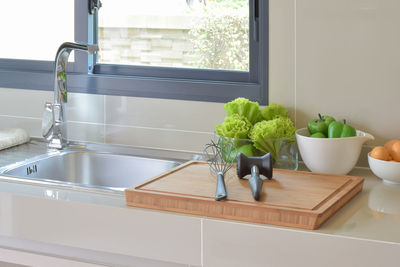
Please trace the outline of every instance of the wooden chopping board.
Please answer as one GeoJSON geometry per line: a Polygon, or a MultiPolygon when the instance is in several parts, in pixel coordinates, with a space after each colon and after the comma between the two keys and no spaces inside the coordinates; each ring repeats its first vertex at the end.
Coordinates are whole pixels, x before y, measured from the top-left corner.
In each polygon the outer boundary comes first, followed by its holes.
{"type": "Polygon", "coordinates": [[[220,218],[309,229],[316,229],[362,189],[364,179],[360,177],[322,174],[308,172],[277,169],[273,169],[273,179],[264,181],[260,201],[254,201],[247,180],[238,179],[236,175],[236,168],[232,167],[225,176],[225,181],[228,195],[227,199],[220,201],[214,201],[216,186],[216,176],[210,172],[208,164],[204,162],[190,161],[168,172],[147,181],[139,185],[126,189],[125,193],[127,206],[131,206],[178,212],[220,218]]]}

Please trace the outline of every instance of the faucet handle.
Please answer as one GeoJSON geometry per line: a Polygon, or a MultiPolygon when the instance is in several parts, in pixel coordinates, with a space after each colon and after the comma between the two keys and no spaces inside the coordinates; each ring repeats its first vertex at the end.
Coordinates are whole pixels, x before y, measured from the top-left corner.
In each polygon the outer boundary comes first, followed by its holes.
{"type": "Polygon", "coordinates": [[[49,102],[46,102],[44,108],[44,110],[42,120],[42,136],[49,142],[53,135],[53,126],[54,122],[53,109],[53,104],[49,102]]]}

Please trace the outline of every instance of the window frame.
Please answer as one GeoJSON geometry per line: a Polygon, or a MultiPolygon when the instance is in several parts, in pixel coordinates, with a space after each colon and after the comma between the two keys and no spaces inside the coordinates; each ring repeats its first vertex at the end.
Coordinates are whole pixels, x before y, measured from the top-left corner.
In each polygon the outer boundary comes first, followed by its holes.
{"type": "MultiPolygon", "coordinates": [[[[250,68],[249,72],[223,70],[213,70],[182,68],[139,66],[108,64],[96,64],[96,56],[89,56],[83,52],[75,52],[75,62],[68,64],[68,91],[72,92],[111,95],[188,100],[218,102],[227,102],[238,97],[245,97],[253,101],[257,101],[261,104],[268,104],[268,0],[250,0],[250,21],[249,26],[250,42],[250,68]]],[[[48,61],[0,59],[0,87],[12,88],[46,90],[53,90],[53,71],[54,62],[48,61]]],[[[75,42],[93,43],[97,41],[97,12],[90,16],[87,1],[74,0],[75,20],[75,42]]]]}

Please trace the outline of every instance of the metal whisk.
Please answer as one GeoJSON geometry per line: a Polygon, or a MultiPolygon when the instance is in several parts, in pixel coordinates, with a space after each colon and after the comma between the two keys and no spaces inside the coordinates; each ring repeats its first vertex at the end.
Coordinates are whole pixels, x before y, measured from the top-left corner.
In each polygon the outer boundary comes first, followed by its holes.
{"type": "Polygon", "coordinates": [[[234,147],[231,142],[224,142],[221,145],[221,138],[217,144],[213,141],[210,143],[205,145],[204,152],[207,158],[210,169],[213,173],[217,175],[217,186],[215,196],[215,200],[219,201],[227,197],[227,193],[224,178],[225,173],[231,168],[235,159],[234,147]]]}

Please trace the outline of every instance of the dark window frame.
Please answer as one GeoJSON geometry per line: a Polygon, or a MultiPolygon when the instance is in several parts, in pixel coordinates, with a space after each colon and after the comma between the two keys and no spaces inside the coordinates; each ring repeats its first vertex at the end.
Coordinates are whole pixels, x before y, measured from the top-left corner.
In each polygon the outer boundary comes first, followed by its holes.
{"type": "MultiPolygon", "coordinates": [[[[81,52],[75,52],[75,63],[68,63],[68,88],[69,92],[111,95],[173,99],[218,102],[226,102],[238,97],[244,97],[262,104],[268,104],[268,0],[250,0],[250,72],[219,70],[204,70],[180,68],[133,66],[106,64],[95,64],[96,58],[81,52]]],[[[0,59],[0,87],[24,89],[53,90],[53,68],[54,62],[50,61],[20,60],[10,59],[0,59]]],[[[79,42],[92,43],[97,40],[97,14],[89,15],[87,1],[75,0],[75,41],[79,42]]]]}

